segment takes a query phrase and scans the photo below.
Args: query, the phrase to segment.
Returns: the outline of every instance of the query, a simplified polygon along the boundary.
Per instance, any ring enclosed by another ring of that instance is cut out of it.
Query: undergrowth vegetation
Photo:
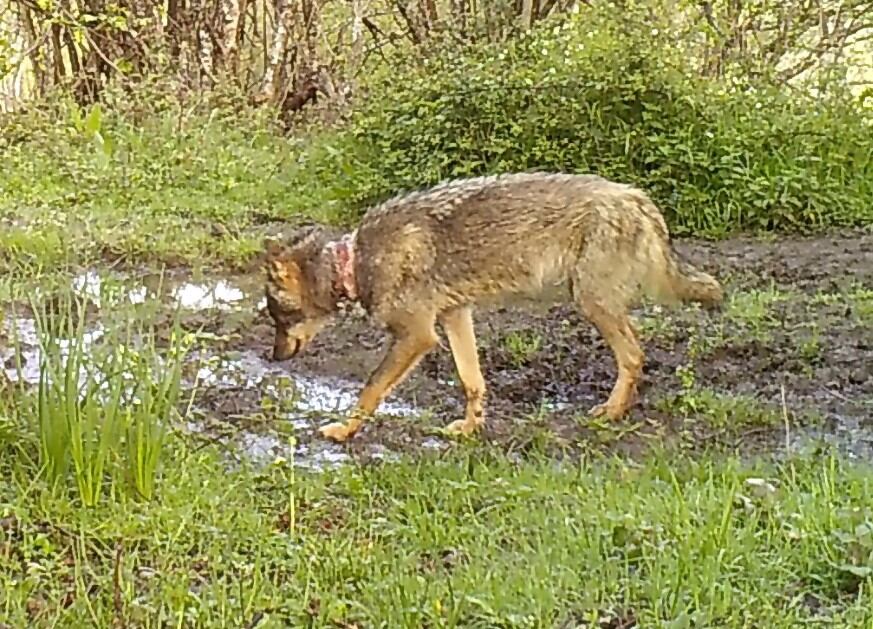
[[[103,325],[86,326],[87,310],[84,301],[66,292],[48,304],[32,304],[34,331],[13,329],[7,343],[16,349],[6,362],[17,384],[10,382],[3,385],[6,426],[15,429],[7,445],[14,445],[25,461],[42,474],[49,485],[62,488],[75,487],[78,499],[83,506],[93,507],[107,494],[114,496],[127,492],[145,499],[153,498],[156,478],[160,474],[164,441],[183,408],[183,362],[194,337],[182,333],[177,321],[162,329],[162,337],[153,321],[132,316],[131,305],[104,300],[103,307],[124,314]],[[29,350],[22,349],[21,331],[34,334],[37,346]],[[185,395],[194,394],[188,383]]]
[[[66,101],[12,116],[0,133],[4,167],[0,172],[0,219],[5,223],[0,235],[0,259],[23,275],[70,263],[85,263],[103,258],[131,257],[143,261],[187,262],[193,259],[234,263],[253,252],[256,243],[245,229],[271,218],[275,210],[287,208],[294,187],[288,167],[294,161],[294,145],[273,132],[269,124],[253,112],[236,117],[230,109],[209,111],[205,105],[188,109],[184,103],[162,103],[158,93],[151,93],[144,120],[122,102],[97,105],[85,111]],[[282,213],[287,217],[302,210],[302,203]]]
[[[834,83],[815,94],[778,87],[764,76],[706,80],[694,75],[692,60],[676,42],[667,17],[653,23],[650,15],[629,10],[618,14],[596,10],[544,25],[526,38],[497,45],[450,53],[409,68],[402,81],[387,71],[354,119],[348,143],[340,147],[351,197],[363,203],[377,200],[394,190],[455,177],[534,169],[592,172],[645,187],[662,206],[676,233],[723,234],[737,230],[791,231],[839,225],[867,224],[873,220],[873,112]]]
[[[3,117],[0,133],[3,167],[0,171],[0,259],[34,270],[70,262],[122,257],[178,262],[197,260],[238,264],[253,258],[266,224],[310,218],[349,225],[370,205],[398,191],[456,177],[535,169],[590,172],[643,186],[663,208],[675,233],[717,236],[740,231],[804,231],[839,226],[869,225],[873,219],[873,116],[868,97],[851,95],[840,81],[824,78],[812,89],[787,88],[763,76],[697,77],[668,20],[652,22],[649,14],[596,9],[543,22],[524,36],[494,43],[442,43],[424,57],[399,52],[367,77],[352,111],[339,123],[327,126],[304,120],[284,135],[266,109],[254,110],[230,89],[200,98],[180,98],[157,83],[107,90],[100,103],[82,109],[71,100],[42,104]]]
[[[655,455],[640,466],[605,460],[558,464],[531,451],[524,462],[511,462],[483,445],[444,458],[343,469],[327,474],[302,474],[280,459],[266,468],[233,467],[213,450],[201,450],[174,438],[168,444],[174,462],[154,498],[146,503],[117,498],[84,510],[70,509],[67,493],[4,455],[0,488],[5,501],[0,522],[0,611],[12,626],[109,626],[115,621],[137,626],[200,626],[593,627],[616,626],[675,627],[863,627],[870,622],[871,549],[869,473],[828,457],[741,469],[730,463]]]

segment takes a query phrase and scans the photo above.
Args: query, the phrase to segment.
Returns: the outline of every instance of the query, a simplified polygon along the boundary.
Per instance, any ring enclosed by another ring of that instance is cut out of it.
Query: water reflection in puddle
[[[239,430],[229,435],[211,437],[200,423],[188,422],[185,428],[191,433],[203,435],[244,454],[246,459],[256,464],[265,465],[278,462],[288,462],[299,468],[315,471],[321,471],[338,467],[350,461],[350,456],[341,446],[325,442],[300,443],[292,438],[270,433],[263,433],[246,430]],[[372,459],[389,461],[397,459],[397,455],[380,444],[371,444],[365,455]]]
[[[290,410],[283,411],[282,415],[296,431],[312,433],[316,425],[351,408],[357,400],[359,384],[337,379],[321,379],[299,374],[289,374],[283,367],[262,358],[252,351],[245,351],[230,356],[212,357],[211,364],[201,365],[196,376],[201,386],[255,389],[263,395],[269,395],[279,400],[293,398]],[[243,430],[233,438],[235,445],[255,461],[264,462],[278,458],[290,459],[293,454],[296,466],[314,469],[333,467],[347,461],[349,457],[341,447],[317,438],[311,442],[294,446],[279,436]],[[408,416],[418,413],[414,407],[397,401],[386,400],[380,408],[380,415]],[[389,460],[396,456],[379,444],[372,444],[368,457]],[[284,381],[290,383],[289,387],[279,386]]]
[[[350,409],[356,402],[360,386],[356,383],[338,379],[316,378],[300,374],[289,374],[286,367],[263,359],[254,351],[249,350],[225,356],[200,355],[201,363],[197,376],[199,383],[206,386],[257,388],[263,393],[278,394],[278,381],[287,380],[292,384],[292,391],[296,398],[295,407],[299,413],[338,413]],[[412,406],[388,399],[380,407],[379,414],[403,416],[418,412]]]
[[[196,282],[187,280],[183,281],[171,278],[157,278],[152,290],[153,296],[158,290],[158,285],[162,284],[166,287],[161,292],[165,300],[175,303],[185,309],[194,310],[207,310],[211,309],[228,310],[237,307],[247,296],[243,288],[226,280]],[[108,278],[90,270],[75,277],[72,281],[71,285],[74,292],[101,308],[104,297],[111,293],[126,293],[126,300],[133,304],[143,304],[149,296],[150,291],[148,286],[137,286],[129,288],[130,282],[128,277]]]
[[[7,343],[0,346],[0,363],[8,381],[16,382],[20,380],[29,384],[38,384],[40,375],[40,367],[41,353],[39,345],[39,337],[35,321],[31,318],[16,316],[7,316],[0,331],[0,339],[7,338]],[[81,344],[83,351],[87,352],[104,334],[103,326],[97,325],[82,335]],[[57,338],[59,355],[65,359],[69,354],[72,342],[69,338]]]
[[[297,433],[313,433],[316,426],[349,409],[355,402],[361,385],[353,382],[288,373],[285,367],[266,360],[253,351],[242,351],[227,356],[200,351],[191,353],[188,359],[195,368],[187,384],[209,389],[244,388],[278,400],[283,409],[281,415]],[[228,281],[198,282],[168,278],[148,278],[139,285],[132,285],[129,278],[86,271],[71,280],[72,291],[100,309],[126,302],[135,305],[158,299],[167,305],[195,311],[217,310],[226,311],[263,306],[263,296],[256,305],[252,292]],[[342,464],[349,459],[342,447],[317,438],[306,444],[296,444],[280,435],[239,429],[230,437],[218,437],[219,441],[232,445],[253,461],[267,463],[281,457],[302,468],[323,469]],[[6,315],[0,329],[0,342],[5,337],[8,342],[0,344],[0,366],[9,380],[37,384],[40,377],[40,340],[33,318]],[[415,414],[416,408],[389,399],[380,408],[380,413],[397,416]],[[103,336],[103,329],[98,323],[85,332],[82,349],[86,352]],[[389,459],[394,455],[382,446],[374,444],[372,458]],[[62,357],[68,353],[71,340],[56,338]],[[184,427],[193,433],[204,433],[204,426],[190,422]],[[289,395],[293,402],[287,405]]]
[[[841,416],[835,416],[828,421],[826,426],[816,426],[806,427],[796,431],[791,437],[788,446],[792,452],[815,450],[823,446],[827,448],[834,448],[850,459],[858,461],[870,462],[873,458],[873,429],[870,425],[869,417],[867,421]]]
[[[213,308],[226,309],[232,308],[234,303],[241,301],[245,298],[245,294],[241,289],[222,280],[212,285],[185,283],[175,288],[173,295],[177,302],[184,308],[199,310],[204,310]]]

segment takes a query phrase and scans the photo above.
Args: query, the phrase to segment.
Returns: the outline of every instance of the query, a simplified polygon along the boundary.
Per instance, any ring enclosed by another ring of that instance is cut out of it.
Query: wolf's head
[[[300,230],[284,243],[269,239],[264,243],[266,280],[265,289],[268,310],[274,323],[275,335],[272,358],[277,361],[287,360],[301,351],[331,318],[332,310],[319,289],[319,275],[318,260],[320,252],[330,236],[320,227],[308,227]]]

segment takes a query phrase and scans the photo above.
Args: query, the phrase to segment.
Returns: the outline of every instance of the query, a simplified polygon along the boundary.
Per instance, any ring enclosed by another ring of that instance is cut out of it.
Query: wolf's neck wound
[[[334,290],[338,299],[338,304],[345,302],[356,302],[358,298],[355,268],[355,244],[356,230],[338,240],[330,242],[325,246],[325,250],[332,259],[334,274]]]

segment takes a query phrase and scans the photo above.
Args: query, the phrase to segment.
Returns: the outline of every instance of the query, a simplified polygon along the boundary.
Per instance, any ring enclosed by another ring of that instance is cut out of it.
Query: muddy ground
[[[646,307],[637,312],[647,358],[639,402],[627,418],[615,423],[590,420],[585,410],[607,398],[616,374],[613,356],[595,329],[568,303],[519,304],[477,311],[475,317],[483,372],[489,385],[486,428],[480,438],[519,455],[531,447],[574,452],[592,448],[632,455],[661,444],[692,448],[715,447],[754,452],[812,446],[819,440],[832,443],[854,456],[873,457],[873,233],[856,231],[815,238],[794,238],[769,241],[747,238],[718,242],[680,241],[676,247],[691,261],[724,280],[729,298],[723,311],[709,314],[694,307],[670,310]],[[463,415],[463,401],[448,348],[434,350],[390,398],[380,414],[347,446],[325,444],[314,430],[353,402],[361,384],[382,356],[387,338],[381,330],[362,320],[345,320],[322,332],[303,355],[281,365],[266,360],[272,340],[272,325],[263,305],[258,274],[227,276],[177,289],[192,278],[175,271],[175,303],[182,302],[184,327],[212,334],[199,353],[199,359],[212,359],[209,367],[200,366],[196,411],[188,426],[211,435],[237,433],[236,441],[255,455],[270,456],[286,453],[284,434],[293,431],[300,461],[321,462],[388,456],[395,452],[446,449],[453,442],[438,433],[438,428]],[[154,286],[154,276],[130,271],[143,285]],[[143,298],[142,285],[134,293]],[[203,289],[212,286],[212,298]]]
[[[487,425],[482,438],[519,452],[533,445],[575,449],[602,446],[632,454],[660,441],[692,447],[715,445],[747,450],[785,446],[786,432],[794,447],[816,435],[862,457],[873,453],[873,318],[870,310],[873,285],[873,233],[849,232],[822,238],[795,238],[769,242],[745,238],[716,243],[681,241],[676,247],[692,261],[723,279],[733,302],[721,313],[706,313],[694,308],[659,312],[647,307],[638,313],[644,333],[647,359],[639,403],[624,421],[611,425],[590,420],[584,411],[607,397],[616,373],[612,355],[595,329],[567,303],[525,304],[477,311],[476,324],[483,370],[489,386]],[[437,428],[463,415],[463,401],[448,348],[433,351],[389,399],[428,411],[415,417],[376,418],[347,448],[352,453],[407,450],[423,443],[438,448],[442,442],[428,437]],[[340,379],[360,385],[379,361],[387,339],[381,331],[363,321],[344,321],[323,332],[303,355],[279,367],[293,374]],[[230,322],[220,314],[200,314],[191,320],[226,338],[224,349],[267,358],[273,333],[267,312],[259,310],[250,321]],[[258,390],[236,390],[225,395],[211,391],[202,398],[210,414],[239,417],[261,402]],[[316,415],[298,434],[305,444],[314,439],[313,428],[329,418]]]

